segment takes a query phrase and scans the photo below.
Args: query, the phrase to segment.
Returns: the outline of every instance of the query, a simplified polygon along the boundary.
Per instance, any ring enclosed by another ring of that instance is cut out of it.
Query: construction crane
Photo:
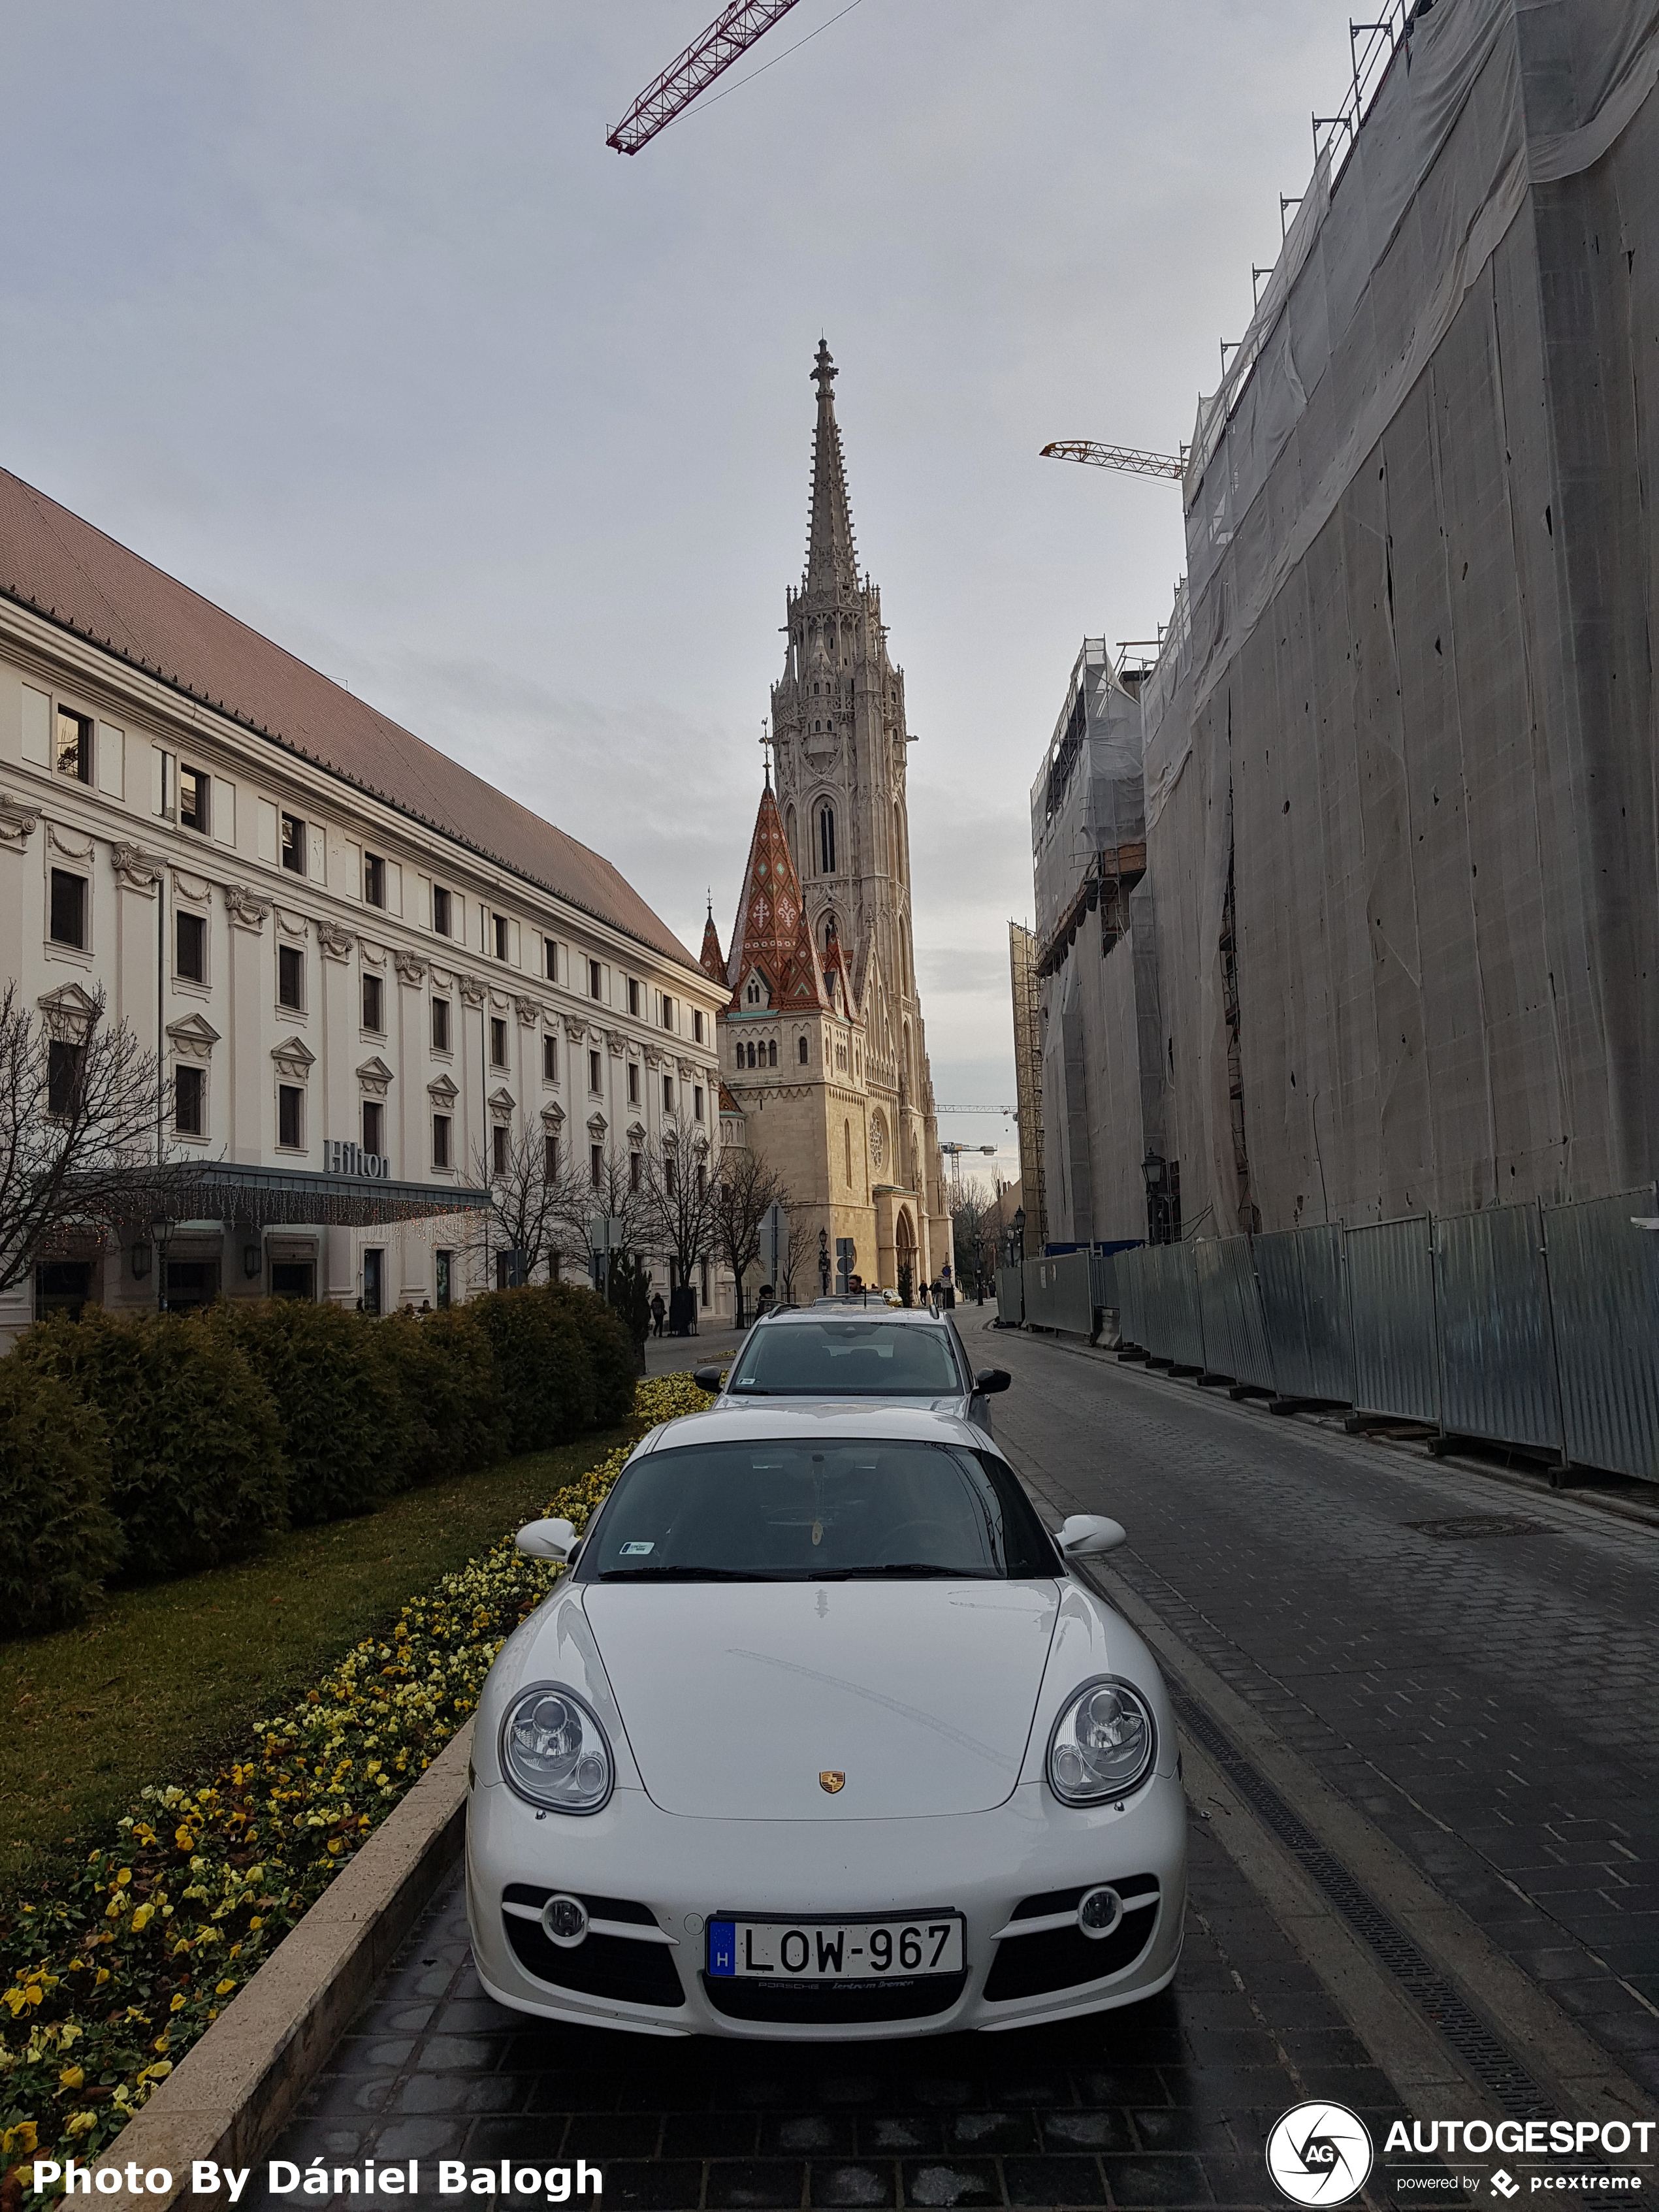
[[[1184,476],[1187,462],[1185,449],[1176,457],[1149,451],[1110,446],[1087,440],[1054,441],[1042,447],[1040,457],[1070,460],[1147,477],[1179,479]]]
[[[620,123],[607,135],[606,144],[621,153],[635,155],[794,6],[798,0],[729,0],[718,16],[637,98]]]
[[[1012,1115],[1015,1109],[1006,1106],[995,1106],[945,1104],[935,1102],[934,1114],[973,1115]]]
[[[965,1154],[979,1153],[995,1158],[998,1147],[990,1145],[969,1146],[953,1141],[941,1141],[939,1150],[951,1163],[952,1202],[953,1213],[961,1203],[962,1159]]]

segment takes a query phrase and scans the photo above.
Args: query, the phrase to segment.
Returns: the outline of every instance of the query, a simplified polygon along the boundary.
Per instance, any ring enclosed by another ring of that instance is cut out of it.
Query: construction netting
[[[1145,838],[1141,768],[1141,715],[1137,700],[1120,681],[1103,639],[1085,639],[1074,666],[1064,704],[1030,797],[1037,940],[1040,962],[1064,918],[1074,912],[1100,858]]]

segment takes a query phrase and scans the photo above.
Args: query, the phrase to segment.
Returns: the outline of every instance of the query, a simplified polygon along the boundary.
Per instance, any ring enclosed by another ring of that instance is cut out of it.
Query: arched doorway
[[[915,1295],[916,1287],[915,1231],[907,1208],[901,1207],[897,1214],[895,1225],[895,1253],[898,1275],[898,1288],[902,1297]]]

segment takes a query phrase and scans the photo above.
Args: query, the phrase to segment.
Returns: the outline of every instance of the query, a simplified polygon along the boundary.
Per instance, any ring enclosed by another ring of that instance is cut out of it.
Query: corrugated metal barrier
[[[1358,1411],[1562,1456],[1569,1462],[1659,1482],[1659,1194],[1652,1185],[1622,1195],[1559,1206],[1513,1205],[1452,1218],[1418,1217],[1345,1229],[1340,1225],[1056,1256],[998,1273],[999,1307],[1003,1320],[1089,1334],[1097,1312],[1118,1312],[1120,1340],[1178,1367],[1212,1373],[1282,1396],[1352,1405]]]
[[[1449,1432],[1559,1450],[1562,1443],[1561,1407],[1540,1208],[1522,1204],[1433,1222],[1433,1237],[1441,1376],[1440,1419]]]
[[[1358,1411],[1431,1424],[1439,1420],[1440,1389],[1430,1218],[1425,1215],[1348,1229],[1346,1237],[1353,1364],[1352,1402]]]
[[[1085,1249],[1024,1261],[1024,1304],[1026,1325],[1054,1329],[1090,1337],[1093,1332],[1091,1254]]]
[[[1543,1235],[1559,1368],[1566,1450],[1570,1459],[1651,1480],[1659,1480],[1659,1231],[1635,1225],[1659,1213],[1651,1187],[1624,1195],[1542,1209]]]
[[[1258,1236],[1252,1240],[1266,1333],[1273,1354],[1275,1388],[1281,1395],[1347,1403],[1352,1400],[1352,1362],[1341,1227],[1333,1224]]]

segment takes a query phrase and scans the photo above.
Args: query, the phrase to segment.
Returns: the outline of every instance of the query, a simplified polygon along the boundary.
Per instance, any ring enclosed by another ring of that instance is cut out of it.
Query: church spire
[[[840,436],[834,408],[832,385],[837,373],[825,342],[821,338],[811,377],[817,387],[817,419],[815,436],[809,538],[805,586],[806,594],[837,597],[857,589],[857,566]]]

